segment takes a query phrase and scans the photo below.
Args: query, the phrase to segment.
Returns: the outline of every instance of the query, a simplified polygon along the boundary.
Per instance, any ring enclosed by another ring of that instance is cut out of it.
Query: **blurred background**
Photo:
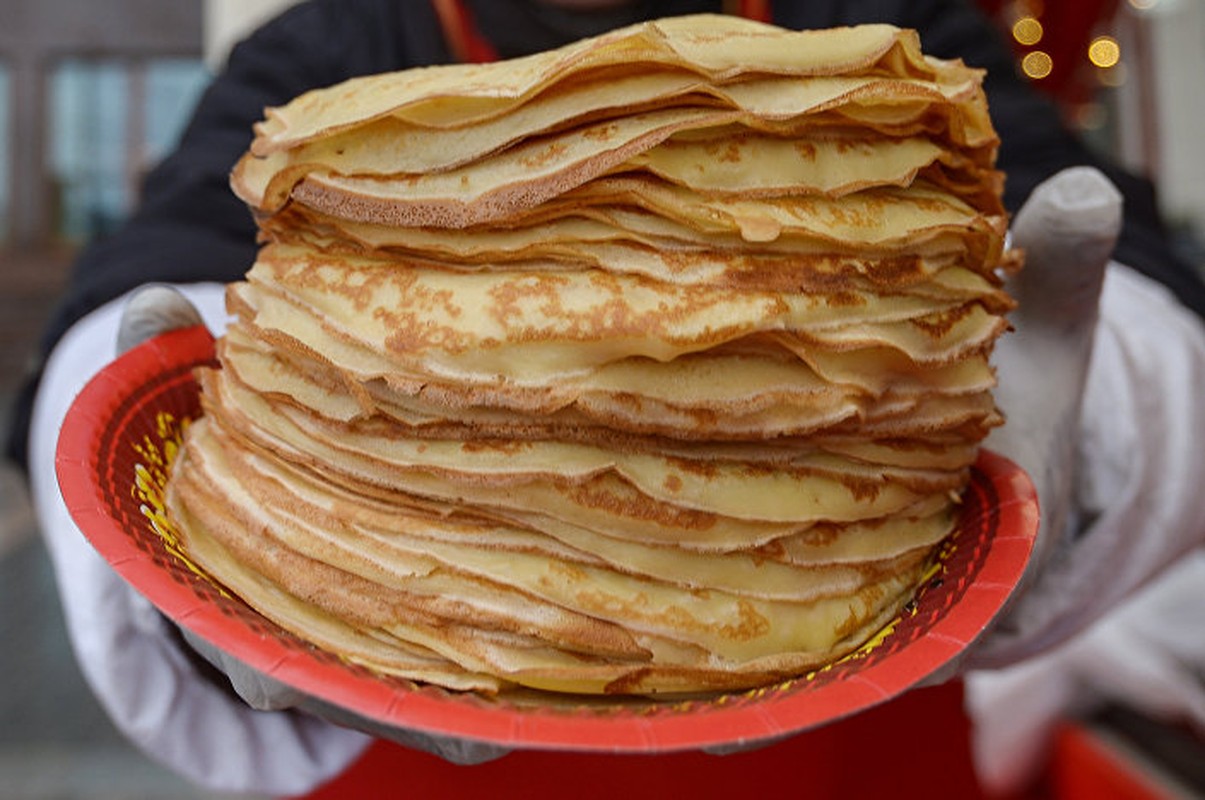
[[[142,175],[174,144],[212,70],[219,68],[232,41],[293,0],[113,0],[87,4],[69,0],[0,0],[0,428],[6,429],[14,397],[33,360],[39,334],[79,246],[114,229],[136,204]],[[1068,122],[1098,148],[1153,180],[1177,247],[1205,272],[1205,159],[1200,152],[1205,126],[1205,0],[980,0],[1015,46],[1017,69],[1058,102]],[[211,796],[187,786],[137,753],[113,730],[78,674],[61,622],[57,596],[20,476],[6,463],[0,467],[0,793],[4,800],[35,798],[201,798]],[[1205,748],[1176,722],[1154,721],[1114,706],[1076,723],[1078,732],[1101,733],[1090,740],[1061,739],[1068,748],[1106,739],[1161,780],[1163,796],[1205,796]]]

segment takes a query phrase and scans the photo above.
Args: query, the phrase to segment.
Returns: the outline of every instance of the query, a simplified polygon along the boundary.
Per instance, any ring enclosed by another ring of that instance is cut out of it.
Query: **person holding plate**
[[[977,796],[984,792],[970,758],[971,730],[960,683],[947,674],[869,712],[766,746],[722,755],[696,752],[655,756],[514,752],[485,744],[414,733],[403,746],[293,710],[297,698],[217,653],[218,673],[90,550],[58,500],[52,469],[55,436],[74,391],[122,345],[201,317],[215,331],[224,325],[220,284],[240,278],[256,255],[255,226],[226,182],[264,108],[353,76],[453,60],[503,58],[541,50],[652,16],[722,10],[719,3],[673,0],[665,2],[315,0],[289,10],[241,43],[206,93],[179,147],[148,179],[141,208],[122,230],[84,252],[46,338],[47,362],[27,429],[19,424],[13,452],[28,461],[38,512],[54,559],[68,624],[85,675],[119,728],[155,758],[213,789],[279,795],[362,796],[366,786],[403,785],[415,794],[549,794],[657,796],[673,793],[850,796],[882,791]],[[1001,404],[1011,420],[988,445],[1017,459],[1038,484],[1046,529],[1041,558],[1009,613],[957,666],[962,669],[1013,665],[1067,641],[1205,538],[1205,504],[1196,488],[1205,480],[1205,454],[1193,442],[1205,419],[1197,394],[1205,379],[1205,287],[1166,245],[1149,186],[1090,153],[1060,122],[1056,111],[1013,74],[1012,58],[987,21],[965,4],[943,0],[915,3],[879,2],[745,3],[732,11],[771,16],[776,24],[801,30],[880,20],[919,30],[927,53],[986,67],[989,102],[1002,143],[999,166],[1007,175],[1005,205],[1018,213],[1013,233],[1029,252],[1031,264],[1014,288],[1021,302],[1014,333],[1000,345]],[[150,281],[180,286],[186,303],[162,293],[131,293]]]

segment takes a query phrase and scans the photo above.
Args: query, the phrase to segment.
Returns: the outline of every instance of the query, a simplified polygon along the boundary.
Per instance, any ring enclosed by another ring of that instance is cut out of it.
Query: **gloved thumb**
[[[201,324],[202,317],[193,304],[174,288],[161,284],[148,284],[134,292],[125,303],[120,320],[116,338],[116,351],[119,355],[149,339],[165,332]]]
[[[1016,326],[1045,325],[1066,332],[1094,324],[1105,267],[1112,253],[1122,220],[1122,195],[1102,173],[1093,167],[1073,167],[1063,171],[1038,186],[1014,218],[1011,230],[1013,246],[1025,251],[1026,267],[1010,282],[1010,290],[1019,303],[1013,319]]]

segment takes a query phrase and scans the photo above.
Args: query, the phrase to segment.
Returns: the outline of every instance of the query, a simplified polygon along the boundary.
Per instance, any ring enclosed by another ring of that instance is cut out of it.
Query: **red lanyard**
[[[480,34],[470,12],[461,0],[431,0],[453,56],[462,63],[484,63],[498,60],[498,53],[491,43]],[[724,0],[725,13],[734,13],[746,18],[766,22],[771,21],[770,0]]]

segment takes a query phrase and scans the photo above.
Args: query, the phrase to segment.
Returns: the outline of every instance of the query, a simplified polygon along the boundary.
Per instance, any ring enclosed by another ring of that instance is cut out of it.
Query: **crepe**
[[[927,79],[960,86],[978,74],[956,62],[939,62],[922,54],[917,33],[884,25],[868,25],[819,31],[789,31],[748,20],[723,16],[699,15],[658,20],[625,28],[555,50],[490,64],[435,66],[349,80],[337,86],[304,94],[284,106],[268,110],[265,121],[256,126],[257,137],[250,150],[259,157],[389,115],[431,128],[475,125],[511,111],[552,86],[579,78],[585,73],[619,69],[625,72],[684,70],[718,83],[742,75],[834,76],[885,75]]]
[[[1001,176],[979,71],[923,55],[914,33],[881,25],[803,32],[706,15],[654,21],[504,64],[436,67],[354,79],[268,110],[231,181],[256,218],[262,242],[255,264],[226,294],[234,321],[218,345],[219,367],[201,371],[204,418],[192,427],[170,482],[167,505],[191,560],[260,612],[296,635],[370,669],[459,691],[666,695],[751,688],[819,668],[864,643],[911,599],[938,545],[958,525],[958,500],[985,435],[1002,420],[993,400],[992,350],[1013,305],[1000,276],[1020,259],[1006,248]]]

